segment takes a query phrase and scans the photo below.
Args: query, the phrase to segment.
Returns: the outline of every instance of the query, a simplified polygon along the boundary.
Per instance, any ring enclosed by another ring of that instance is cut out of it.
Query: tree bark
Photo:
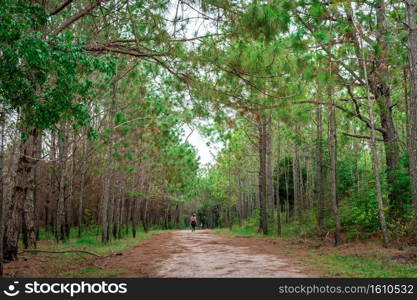
[[[5,115],[4,106],[5,105],[1,104],[0,119],[0,278],[3,278],[3,249],[4,227],[4,206],[5,208],[4,201],[5,201],[4,194],[4,154],[5,132]]]
[[[322,155],[323,151],[322,122],[322,109],[320,104],[317,104],[316,113],[316,120],[317,124],[316,131],[316,190],[316,198],[318,209],[318,224],[321,229],[324,225],[325,210],[324,199],[324,193],[323,170],[323,159]]]
[[[397,190],[398,171],[400,164],[400,150],[397,132],[393,118],[393,107],[390,88],[388,84],[389,75],[387,62],[389,57],[386,36],[387,36],[385,12],[385,0],[379,0],[375,2],[375,7],[377,24],[376,29],[376,43],[378,46],[378,51],[375,52],[372,63],[373,69],[365,83],[369,86],[370,90],[374,96],[379,107],[379,114],[385,152],[387,172],[387,182],[389,187],[388,196],[393,217],[401,217],[404,213],[401,196],[401,192]],[[359,35],[361,34],[357,28],[353,18],[352,7],[349,3],[347,7],[348,22],[354,27],[357,34],[353,35],[353,39],[356,49],[356,54],[359,62],[361,59]],[[368,122],[367,126],[370,127]]]
[[[329,141],[330,163],[330,177],[329,181],[331,194],[331,199],[334,218],[335,224],[335,231],[334,235],[335,239],[335,246],[339,245],[341,242],[341,229],[337,196],[337,140],[336,117],[333,94],[331,82],[328,87],[328,93],[330,105],[329,110]]]
[[[386,156],[387,174],[387,180],[390,188],[389,193],[389,198],[393,217],[401,217],[404,211],[402,203],[401,195],[396,188],[398,186],[397,181],[400,158],[400,152],[397,133],[394,122],[392,113],[393,105],[391,100],[390,89],[388,85],[388,76],[389,78],[387,58],[388,60],[388,50],[386,38],[387,30],[386,31],[385,4],[385,0],[378,0],[376,3],[376,15],[377,19],[376,38],[376,42],[380,48],[378,52],[375,56],[375,62],[376,68],[372,75],[368,80],[370,88],[375,97],[380,110],[381,127],[385,130],[382,134],[383,138]]]
[[[65,202],[65,179],[67,163],[67,139],[65,126],[62,126],[62,132],[63,136],[58,137],[58,147],[59,169],[59,189],[57,202],[56,219],[56,237],[58,241],[65,241],[67,236],[65,227],[66,223]]]
[[[272,169],[273,171],[272,160],[272,127],[271,120],[272,119],[268,118],[266,129],[266,168],[267,176],[267,195],[268,215],[268,219],[273,219],[274,213],[274,191],[273,174]]]
[[[78,237],[82,237],[81,236],[83,230],[82,225],[83,227],[83,219],[84,191],[85,185],[86,165],[86,156],[85,158],[86,152],[86,148],[84,143],[81,155],[81,166],[80,170],[81,174],[80,183],[80,192],[79,196],[78,215]]]
[[[289,173],[289,160],[285,159],[286,163],[287,161],[284,172],[285,182],[286,195],[285,202],[285,221],[287,225],[289,222],[290,211],[289,196],[289,181],[288,183],[289,177],[288,179]]]
[[[360,36],[359,41],[359,46],[362,64],[363,69],[367,85],[366,84],[367,92],[368,108],[368,112],[371,128],[371,138],[369,144],[371,151],[371,157],[372,167],[374,174],[375,180],[375,184],[377,196],[378,210],[380,225],[382,231],[383,237],[383,246],[387,247],[389,242],[386,222],[382,192],[381,181],[379,169],[379,161],[377,145],[375,127],[373,107],[373,101],[370,95],[370,88],[369,84],[367,67],[365,61],[365,55],[362,42],[362,36]],[[382,17],[378,15],[378,18]]]
[[[113,166],[113,157],[112,153],[113,149],[113,141],[114,127],[116,108],[116,102],[117,82],[118,81],[114,80],[113,85],[113,94],[110,112],[109,115],[109,122],[110,130],[107,151],[106,166],[105,175],[103,179],[103,192],[101,204],[101,213],[102,235],[102,242],[105,243],[109,242],[110,238],[109,228],[110,229],[109,219],[111,215],[109,214],[111,186],[112,178]]]
[[[409,166],[411,181],[412,198],[415,211],[415,220],[416,232],[417,230],[417,37],[416,14],[417,0],[409,0],[405,1],[407,18],[408,32],[408,48],[410,71],[410,88],[409,111],[409,133],[408,140]]]
[[[266,149],[267,143],[266,129],[267,125],[266,122],[261,116],[258,125],[259,139],[258,143],[259,159],[259,175],[258,179],[259,193],[260,220],[259,228],[265,236],[268,232],[267,219],[267,206],[266,208],[267,194],[266,161],[267,151]]]
[[[281,207],[280,190],[280,177],[281,173],[280,162],[280,152],[281,152],[279,136],[278,135],[278,140],[277,159],[277,168],[276,175],[277,173],[276,193],[276,205],[277,221],[276,219],[277,225],[277,234],[279,237],[282,233],[281,211]]]
[[[301,209],[300,193],[299,166],[299,152],[298,145],[294,144],[294,150],[292,163],[293,179],[293,195],[294,201],[293,203],[294,217],[301,219],[302,210]]]
[[[34,223],[33,197],[34,175],[34,168],[37,162],[35,158],[37,148],[36,143],[38,134],[38,130],[32,127],[26,131],[27,136],[22,135],[21,142],[19,148],[19,156],[16,173],[16,182],[13,189],[11,208],[10,206],[11,215],[8,220],[4,246],[4,260],[13,260],[17,258],[19,234],[23,226],[25,230],[24,234],[28,246],[36,246],[36,237]]]

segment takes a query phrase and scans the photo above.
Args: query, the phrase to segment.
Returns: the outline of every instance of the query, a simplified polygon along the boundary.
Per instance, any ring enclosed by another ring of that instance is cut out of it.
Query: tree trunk
[[[410,71],[410,89],[409,112],[409,134],[408,141],[409,161],[409,165],[411,180],[412,198],[415,211],[415,225],[417,231],[417,28],[415,20],[416,20],[416,10],[417,0],[409,0],[405,2],[407,11],[408,39],[408,48]]]
[[[267,185],[266,170],[267,142],[266,129],[267,125],[265,120],[261,117],[258,123],[259,139],[258,145],[259,149],[259,194],[260,216],[260,232],[261,230],[265,236],[268,232],[267,221],[267,209],[266,205],[267,197]]]
[[[142,219],[142,223],[144,231],[146,234],[148,231],[148,210],[149,200],[146,198],[144,201],[145,203],[143,211]]]
[[[374,96],[379,107],[379,114],[385,151],[387,172],[387,182],[389,187],[388,196],[391,208],[391,213],[394,218],[403,216],[404,208],[401,191],[396,188],[400,188],[398,184],[398,173],[400,158],[400,151],[398,138],[393,117],[393,104],[391,100],[391,92],[388,83],[389,77],[387,60],[389,59],[386,37],[387,36],[385,12],[385,0],[374,1],[375,5],[377,23],[376,30],[376,43],[378,47],[374,55],[372,63],[373,67],[373,71],[368,78],[366,83]],[[347,11],[349,24],[356,28],[356,33],[361,34],[357,29],[353,17],[351,4]],[[359,62],[361,60],[359,36],[355,35],[354,42],[356,46],[357,58]]]
[[[62,130],[63,136],[58,138],[58,142],[59,172],[59,189],[57,202],[56,219],[56,237],[58,241],[65,241],[67,237],[65,224],[66,226],[65,199],[65,179],[67,163],[67,137],[65,133],[65,126],[62,126]]]
[[[387,60],[388,58],[388,50],[386,38],[387,32],[386,28],[385,7],[385,0],[376,1],[377,32],[376,39],[379,49],[375,57],[375,62],[376,68],[368,82],[371,90],[374,95],[379,108],[380,114],[381,126],[385,132],[382,133],[386,155],[387,175],[387,180],[389,187],[389,198],[393,217],[402,217],[404,210],[404,206],[402,203],[401,194],[397,188],[398,187],[397,181],[400,158],[400,152],[397,133],[394,122],[392,113],[393,105],[391,100],[390,89],[388,85],[388,77],[389,77]]]
[[[27,131],[27,136],[22,136],[19,151],[19,156],[16,173],[16,182],[13,189],[12,201],[10,209],[11,214],[8,220],[4,246],[4,260],[13,260],[17,258],[18,246],[18,241],[19,233],[24,225],[24,238],[28,247],[32,246],[36,248],[36,236],[34,222],[33,191],[34,181],[34,168],[37,162],[35,158],[37,148],[36,143],[38,139],[38,130],[35,128],[31,128]]]
[[[285,221],[287,225],[289,222],[290,211],[289,196],[289,181],[288,183],[289,177],[289,160],[285,159],[285,160],[287,163],[285,167],[284,173],[285,181],[286,196],[285,201]]]
[[[140,211],[138,200],[135,196],[135,198],[131,200],[132,204],[131,223],[132,221],[132,235],[134,239],[136,236],[136,232],[138,221],[138,219],[137,221]]]
[[[85,177],[86,170],[85,163],[86,165],[85,157],[81,157],[81,169],[80,188],[79,200],[78,213],[78,237],[82,237],[81,236],[83,230],[82,225],[83,227],[83,205],[84,197]]]
[[[317,104],[316,115],[317,128],[316,129],[316,190],[315,188],[316,194],[316,198],[318,209],[318,224],[321,229],[324,225],[325,210],[324,199],[324,193],[323,170],[323,159],[322,155],[323,151],[322,122],[322,109],[320,104]]]
[[[281,209],[280,190],[280,177],[281,173],[280,162],[280,150],[281,152],[280,146],[280,142],[279,137],[278,135],[278,140],[277,159],[277,170],[276,175],[277,173],[276,193],[276,206],[277,220],[276,218],[277,226],[277,235],[280,236],[282,232],[281,223]]]
[[[34,213],[34,221],[35,231],[36,241],[40,240],[39,239],[39,220],[38,216],[39,214],[38,201],[39,181],[40,165],[38,162],[34,168],[34,189],[33,193]],[[42,136],[41,132],[38,136],[36,155],[36,157],[39,161],[41,159],[42,151]]]
[[[379,169],[379,161],[377,145],[376,141],[376,137],[373,107],[373,102],[370,93],[371,89],[369,84],[367,67],[365,62],[366,57],[363,49],[362,40],[362,35],[359,38],[359,46],[362,64],[363,69],[367,85],[366,84],[367,91],[368,109],[368,113],[370,122],[371,132],[371,138],[369,144],[371,151],[371,155],[372,167],[374,174],[375,180],[375,184],[377,196],[378,210],[380,225],[382,231],[383,237],[383,246],[386,247],[388,246],[388,235],[386,222],[385,217],[384,206],[382,192],[381,181]],[[381,18],[381,11],[377,12],[377,18]],[[381,1],[381,2],[383,6],[383,1]],[[377,22],[381,22],[380,20]]]
[[[298,145],[294,145],[294,150],[292,166],[293,176],[293,195],[294,201],[293,203],[294,217],[301,219],[301,209],[300,192],[299,171],[299,154]]]
[[[109,227],[110,227],[109,220],[110,216],[109,213],[110,203],[111,199],[110,198],[113,167],[113,157],[112,153],[113,149],[113,139],[115,118],[116,108],[116,101],[117,83],[116,79],[113,83],[113,94],[110,112],[109,113],[109,124],[110,130],[107,151],[106,166],[105,175],[103,179],[103,192],[101,204],[101,213],[102,235],[102,242],[105,243],[109,242],[110,238]]]
[[[274,191],[273,174],[272,169],[273,171],[272,160],[272,129],[271,120],[272,119],[268,118],[266,129],[266,156],[267,188],[267,192],[268,214],[268,219],[269,219],[273,220],[274,212]]]
[[[329,180],[332,206],[335,224],[335,235],[334,233],[336,247],[341,243],[341,229],[337,196],[337,141],[336,116],[333,95],[332,87],[330,82],[328,89],[328,93],[330,105],[329,108],[329,142],[330,164],[330,176]]]
[[[3,278],[3,249],[4,227],[4,198],[4,155],[5,133],[5,115],[4,106],[5,105],[1,104],[0,119],[0,278]]]

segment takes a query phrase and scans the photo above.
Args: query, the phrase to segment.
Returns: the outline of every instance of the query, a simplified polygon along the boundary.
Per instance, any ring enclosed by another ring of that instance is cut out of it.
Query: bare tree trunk
[[[113,154],[112,156],[113,147],[114,121],[116,110],[116,100],[117,86],[117,82],[118,81],[114,80],[113,85],[113,94],[111,107],[109,115],[109,122],[110,130],[108,144],[107,152],[106,165],[105,175],[103,179],[103,192],[101,204],[101,213],[102,235],[102,242],[105,243],[109,242],[110,238],[109,227],[110,226],[109,221],[110,216],[109,213],[111,187],[113,167]]]
[[[67,138],[65,124],[62,127],[63,130],[61,132],[63,136],[58,138],[58,142],[59,172],[59,189],[57,202],[56,219],[56,237],[58,241],[65,241],[67,237],[66,233],[66,229],[65,227],[66,223],[65,216],[66,218],[65,209],[65,179],[67,164]]]
[[[267,197],[267,193],[266,162],[267,150],[266,152],[267,142],[266,130],[267,125],[265,120],[261,117],[258,123],[259,139],[258,145],[259,149],[259,193],[260,217],[260,229],[265,235],[268,233],[267,220],[267,209],[266,205]]]
[[[35,225],[36,239],[38,242],[39,238],[39,217],[38,219],[39,211],[38,198],[39,194],[40,184],[39,180],[40,176],[40,164],[38,163],[35,167],[34,182],[35,180],[34,189],[34,196],[33,194],[34,202],[34,215]],[[42,133],[40,133],[38,138],[39,138],[38,142],[37,143],[37,152],[36,150],[37,156],[35,157],[39,160],[40,160],[42,156],[42,149],[43,151],[42,144],[43,140],[42,139]]]
[[[324,225],[325,210],[324,199],[324,193],[323,170],[323,159],[322,155],[323,151],[322,122],[322,109],[320,104],[317,104],[316,113],[316,119],[317,124],[316,133],[316,199],[318,207],[318,224],[321,229]]]
[[[415,211],[415,225],[417,231],[417,37],[416,14],[417,0],[407,0],[405,2],[407,11],[408,39],[408,47],[410,71],[410,89],[409,112],[409,135],[408,140],[409,162],[409,166],[411,178],[412,199]]]
[[[0,278],[3,278],[3,249],[4,227],[4,206],[5,208],[4,201],[5,201],[4,194],[4,155],[5,133],[5,115],[4,106],[5,105],[1,104],[0,119]]]
[[[285,202],[285,221],[287,225],[289,222],[290,211],[289,198],[289,185],[288,181],[289,171],[289,160],[286,159],[285,161],[287,161],[287,166],[286,164],[284,172],[285,180],[286,195]]]
[[[83,144],[81,153],[80,158],[81,162],[80,173],[81,171],[80,177],[81,175],[80,182],[80,192],[79,196],[78,215],[78,237],[82,237],[81,236],[83,230],[82,225],[83,227],[83,213],[84,207],[83,209],[84,195],[85,182],[86,168],[86,146],[87,142],[86,140]]]
[[[306,192],[304,180],[302,165],[302,157],[301,159],[299,155],[298,164],[298,170],[299,176],[298,174],[299,186],[299,197],[301,210],[300,210],[302,218],[304,216],[306,209]]]
[[[277,173],[276,193],[276,205],[277,221],[276,219],[277,225],[277,235],[280,236],[282,232],[281,223],[281,209],[280,190],[280,177],[281,173],[280,164],[280,151],[281,153],[280,142],[279,138],[278,136],[278,140],[277,159],[277,170],[276,175]]]
[[[394,106],[391,99],[391,92],[388,84],[389,78],[388,66],[387,61],[389,57],[387,42],[386,37],[387,37],[385,0],[374,1],[374,8],[376,12],[376,42],[377,46],[372,62],[372,73],[368,78],[366,83],[369,87],[370,91],[375,96],[376,102],[379,108],[379,117],[382,130],[382,134],[384,145],[387,170],[387,181],[389,188],[389,200],[393,217],[402,217],[404,205],[403,206],[401,194],[397,189],[398,185],[398,170],[400,166],[400,153],[399,142],[393,116],[393,110]],[[347,7],[348,20],[351,26],[355,28],[357,33],[359,33],[358,29],[353,18],[353,10],[350,2],[346,2],[350,4]],[[353,42],[355,43],[358,61],[361,60],[359,37],[355,34]]]
[[[391,93],[388,84],[388,77],[389,77],[387,60],[388,58],[388,48],[386,38],[387,34],[386,23],[386,17],[385,0],[377,0],[375,4],[377,24],[376,28],[377,32],[376,41],[379,47],[376,55],[375,62],[376,68],[373,74],[372,78],[368,78],[368,83],[370,83],[370,89],[375,96],[376,102],[379,106],[381,125],[384,130],[382,134],[385,148],[387,169],[387,180],[390,188],[389,193],[389,198],[392,209],[393,217],[402,217],[403,207],[401,196],[397,189],[398,183],[398,172],[400,160],[400,152],[397,133],[394,122],[392,110],[394,106],[391,99]]]
[[[145,203],[143,211],[142,220],[142,221],[143,228],[146,234],[148,231],[148,209],[149,201],[147,197],[144,201]]]
[[[382,192],[381,181],[379,169],[379,160],[375,134],[375,127],[373,107],[373,101],[370,95],[370,88],[368,83],[367,86],[368,112],[371,128],[371,138],[369,143],[371,150],[371,154],[372,166],[374,174],[375,180],[375,184],[377,195],[378,209],[380,225],[383,236],[383,246],[387,247],[389,241],[385,216],[384,206]],[[365,60],[365,56],[362,44],[362,37],[359,37],[359,43],[361,52],[362,64],[363,69],[365,76],[367,84],[368,82],[368,74],[366,65]],[[415,22],[414,18],[412,22]]]
[[[19,158],[16,173],[16,182],[13,191],[11,207],[11,215],[8,220],[4,253],[4,258],[7,260],[13,260],[17,258],[18,246],[18,239],[20,231],[24,226],[24,239],[28,247],[36,247],[36,236],[34,224],[33,190],[34,182],[34,167],[37,163],[36,156],[38,130],[32,127],[27,131],[27,137],[22,136],[20,145]]]
[[[300,188],[299,175],[299,153],[298,146],[294,144],[294,150],[292,167],[293,175],[293,192],[294,204],[293,202],[294,217],[301,218]]]
[[[136,236],[137,223],[137,219],[139,214],[139,210],[138,203],[139,202],[136,197],[130,202],[134,202],[132,204],[131,223],[132,221],[132,235],[134,239]]]
[[[336,247],[341,243],[341,229],[337,196],[337,138],[336,119],[336,115],[334,103],[333,92],[331,82],[328,86],[328,93],[330,106],[329,107],[329,141],[330,163],[330,176],[329,181],[332,206],[335,224],[335,235],[334,233]],[[331,68],[331,62],[330,64],[330,70]]]
[[[273,171],[272,160],[272,129],[271,120],[272,119],[268,118],[266,129],[266,161],[267,183],[267,195],[268,211],[268,215],[271,220],[273,219],[274,213],[274,189],[273,176],[272,169]]]
[[[71,143],[71,158],[72,156],[71,164],[71,168],[70,172],[67,173],[70,174],[68,185],[68,191],[65,202],[65,230],[66,238],[69,240],[71,227],[73,223],[72,221],[73,219],[73,189],[74,181],[76,166],[76,155],[77,149],[75,141],[75,135],[72,135],[72,141],[68,141]]]

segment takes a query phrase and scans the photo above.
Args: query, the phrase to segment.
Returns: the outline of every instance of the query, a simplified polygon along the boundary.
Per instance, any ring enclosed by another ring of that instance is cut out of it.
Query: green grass
[[[162,231],[158,229],[159,230],[151,230],[146,233],[142,231],[137,231],[136,238],[128,237],[124,237],[120,239],[114,239],[104,245],[101,241],[101,235],[97,236],[96,233],[86,232],[79,238],[71,238],[64,242],[57,243],[53,238],[50,243],[46,245],[43,244],[39,249],[46,250],[55,250],[62,251],[72,249],[79,249],[86,250],[102,255],[108,254],[125,250],[125,249],[134,247],[144,240],[148,239],[148,238],[154,234]],[[63,256],[76,256],[79,254],[68,253]]]
[[[70,234],[70,239],[64,242],[57,242],[52,233],[44,231],[40,231],[40,241],[38,244],[38,250],[58,251],[73,250],[84,250],[93,252],[99,255],[105,255],[122,251],[136,246],[153,235],[163,231],[158,228],[153,228],[146,233],[139,227],[136,233],[136,238],[133,238],[131,234],[119,239],[113,239],[104,245],[101,241],[101,234],[97,234],[97,228],[90,228],[84,231],[80,238],[77,237],[78,231],[75,227]],[[48,256],[47,260],[51,267],[50,272],[44,276],[51,277],[111,277],[122,273],[126,271],[122,269],[116,270],[107,270],[100,268],[85,265],[86,261],[92,257],[91,255],[82,253],[61,253],[57,254],[40,252],[32,255],[43,256]]]
[[[389,251],[382,248],[371,241],[365,244],[369,246],[369,252],[365,252],[360,254],[350,253],[346,248],[342,254],[341,249],[328,246],[321,249],[309,248],[307,245],[303,247],[303,253],[298,255],[298,259],[301,263],[312,266],[315,270],[322,274],[323,277],[349,277],[358,278],[362,277],[375,278],[386,278],[395,277],[417,278],[417,264],[412,264],[400,263],[391,259]],[[290,242],[295,240],[296,236],[290,235],[290,237],[286,236],[282,238],[274,236],[265,236],[256,232],[252,229],[246,228],[233,227],[232,230],[222,228],[213,230],[214,233],[223,234],[234,236],[239,235],[243,235],[258,239],[276,239],[283,242],[283,251],[290,256],[300,249],[300,245],[296,246]],[[378,250],[372,254],[372,249]],[[297,260],[297,255],[292,256]]]
[[[298,220],[292,220],[288,223],[284,223],[284,215],[281,215],[281,220],[282,224],[281,229],[281,233],[280,237],[293,237],[315,235],[319,229],[317,227],[310,224],[318,224],[315,220],[315,216],[312,214],[306,215],[303,216],[303,221],[301,222]],[[252,217],[243,222],[241,226],[232,225],[232,230],[224,229],[218,229],[224,233],[228,233],[234,235],[247,235],[253,237],[277,237],[277,230],[275,220],[276,216],[268,222],[268,233],[266,236],[258,232],[259,226],[259,218],[256,214]]]
[[[356,278],[358,277],[381,278],[402,277],[413,278],[417,277],[417,265],[407,264],[400,264],[397,262],[387,260],[386,257],[379,255],[369,255],[369,254],[360,256],[354,255],[342,255],[335,253],[332,253],[322,256],[313,255],[303,261],[315,265],[318,269],[325,270],[325,277],[352,277]]]
[[[232,236],[237,235],[245,235],[256,238],[260,238],[264,235],[262,235],[256,232],[249,228],[246,228],[234,226],[232,229],[233,230],[230,230],[226,228],[218,228],[213,230],[214,233],[232,235]]]

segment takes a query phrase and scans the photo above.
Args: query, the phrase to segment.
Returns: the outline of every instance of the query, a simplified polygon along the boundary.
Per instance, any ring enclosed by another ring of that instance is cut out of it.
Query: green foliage
[[[324,256],[315,256],[311,261],[321,269],[326,269],[326,277],[344,277],[367,278],[415,278],[417,270],[416,266],[412,264],[400,264],[394,261],[389,261],[389,257],[383,256],[377,254],[369,255],[345,255],[330,253]]]
[[[354,238],[361,237],[361,235],[372,234],[379,230],[378,207],[375,190],[373,189],[363,191],[355,197],[346,199],[340,207],[340,213],[342,226],[346,229],[348,238]]]
[[[63,119],[73,119],[78,125],[86,125],[89,117],[88,110],[86,106],[89,92],[93,83],[85,77],[95,70],[112,73],[112,64],[105,60],[96,58],[86,53],[83,46],[79,44],[74,44],[70,36],[64,37],[51,37],[48,41],[45,37],[44,28],[47,24],[47,14],[43,6],[22,1],[14,1],[6,0],[0,2],[0,10],[2,17],[0,25],[0,100],[12,109],[19,110],[23,115],[24,127],[33,126],[42,129],[51,128]]]
[[[277,34],[279,32],[285,32],[289,30],[290,17],[288,10],[291,6],[291,1],[273,1],[268,4],[260,4],[255,1],[249,4],[241,18],[241,24],[247,31],[251,33],[254,38],[259,39],[263,38],[268,41],[273,39]]]

